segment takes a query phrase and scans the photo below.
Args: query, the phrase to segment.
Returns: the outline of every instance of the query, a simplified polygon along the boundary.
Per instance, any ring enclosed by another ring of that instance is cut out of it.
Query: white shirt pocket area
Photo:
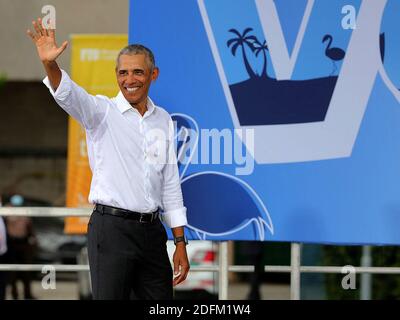
[[[157,136],[152,138],[148,142],[146,154],[147,155],[146,160],[151,166],[153,166],[156,171],[161,173],[166,164],[169,164],[171,160],[169,156],[169,147],[170,143],[169,140],[164,137]]]

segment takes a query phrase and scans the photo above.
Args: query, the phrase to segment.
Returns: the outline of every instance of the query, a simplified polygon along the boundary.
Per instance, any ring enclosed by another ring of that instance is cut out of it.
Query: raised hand
[[[27,30],[27,33],[35,44],[38,52],[39,57],[42,62],[51,62],[55,61],[60,54],[64,51],[67,46],[68,42],[64,41],[60,47],[57,46],[55,38],[55,29],[47,29],[42,27],[42,21],[39,17],[37,20],[32,22],[34,28],[36,32],[32,32],[31,30]]]

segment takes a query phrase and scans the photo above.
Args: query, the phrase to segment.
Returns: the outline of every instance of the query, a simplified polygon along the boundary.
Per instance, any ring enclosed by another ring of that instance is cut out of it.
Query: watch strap
[[[184,236],[177,236],[179,237],[174,237],[174,244],[176,244],[180,242],[185,242],[185,244],[188,244],[187,238]]]

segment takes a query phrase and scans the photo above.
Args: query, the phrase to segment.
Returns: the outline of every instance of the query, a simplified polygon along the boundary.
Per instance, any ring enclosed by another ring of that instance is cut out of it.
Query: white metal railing
[[[268,265],[264,266],[264,272],[291,273],[290,298],[294,300],[300,299],[300,287],[301,289],[300,277],[301,273],[342,273],[343,267],[339,266],[301,266],[301,243],[291,243],[291,266],[285,266]],[[254,266],[248,265],[229,265],[228,260],[228,241],[221,241],[219,244],[219,264],[212,266],[191,266],[191,272],[219,272],[219,300],[228,300],[228,272],[254,272]],[[56,207],[0,207],[0,216],[18,216],[41,217],[89,217],[93,209]],[[354,268],[355,273],[368,274],[400,274],[400,267],[378,267],[363,266]],[[0,264],[0,271],[41,271],[45,265],[37,264]],[[65,265],[57,264],[53,266],[55,271],[72,272],[89,271],[89,266],[85,264],[77,265]]]
[[[79,217],[88,217],[91,215],[92,209],[86,208],[76,208],[54,207],[0,207],[0,216],[15,216],[38,217],[66,217],[70,216]]]

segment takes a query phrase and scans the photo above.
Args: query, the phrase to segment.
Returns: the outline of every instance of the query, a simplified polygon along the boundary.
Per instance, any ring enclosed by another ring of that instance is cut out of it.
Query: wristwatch
[[[185,242],[186,246],[188,244],[188,240],[187,240],[186,236],[177,236],[179,237],[174,237],[174,243],[175,245],[180,242]]]

